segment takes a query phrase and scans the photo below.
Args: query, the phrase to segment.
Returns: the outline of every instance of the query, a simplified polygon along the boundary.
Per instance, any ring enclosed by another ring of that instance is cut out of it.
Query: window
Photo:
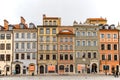
[[[114,34],[113,37],[115,39],[117,39],[117,34]]]
[[[27,33],[27,39],[30,39],[31,37],[30,33]]]
[[[11,49],[11,45],[12,44],[8,43],[6,45],[6,50],[10,50]]]
[[[19,49],[19,43],[16,43],[15,46],[16,49]]]
[[[40,50],[43,50],[43,45],[40,45]]]
[[[96,52],[93,53],[93,58],[96,58]]]
[[[32,36],[33,39],[36,39],[36,33],[33,33]]]
[[[72,40],[74,39],[70,38],[70,42],[74,41]]]
[[[110,38],[110,34],[107,34],[107,38]]]
[[[114,44],[114,50],[117,50],[117,44]]]
[[[85,58],[85,53],[83,52],[82,58]]]
[[[49,21],[49,25],[52,25],[52,21]]]
[[[91,58],[91,53],[89,51],[88,56],[88,58]]]
[[[93,46],[97,46],[97,41],[93,41]]]
[[[34,53],[32,53],[32,59],[36,59],[36,54]]]
[[[60,60],[63,60],[63,54],[60,54]]]
[[[59,70],[64,70],[64,65],[60,65],[59,68]]]
[[[73,54],[70,54],[70,60],[73,60]]]
[[[101,44],[101,50],[105,50],[105,45],[103,44]]]
[[[49,50],[49,45],[46,45],[46,50]]]
[[[76,36],[80,36],[80,32],[76,32]]]
[[[93,32],[93,36],[97,36],[96,32]]]
[[[24,44],[25,45],[23,41],[21,44],[21,49],[24,49],[25,48]]]
[[[20,28],[23,29],[24,27],[24,25],[22,24],[20,24]]]
[[[40,42],[43,42],[43,36],[40,36]]]
[[[68,50],[68,45],[65,45],[65,50]]]
[[[53,20],[53,25],[57,25],[55,20],[54,22]]]
[[[73,50],[73,46],[71,44],[70,46],[70,50]]]
[[[88,31],[87,36],[91,36],[90,31],[89,33]]]
[[[50,59],[48,54],[47,56],[46,54],[46,60],[49,60]]]
[[[32,48],[35,49],[36,49],[36,42],[33,42],[32,44]]]
[[[7,54],[6,57],[6,61],[10,61],[10,54]]]
[[[80,58],[80,52],[76,52],[76,58]]]
[[[9,71],[10,70],[9,67],[6,67],[6,71]]]
[[[85,41],[82,41],[82,46],[85,46]]]
[[[68,42],[68,38],[65,38],[65,42]]]
[[[104,38],[104,34],[99,35],[102,37],[100,38]]]
[[[114,59],[116,62],[117,58],[117,55],[114,55]]]
[[[6,39],[11,39],[11,34],[6,34]]]
[[[19,38],[19,33],[16,33],[16,38]]]
[[[50,34],[50,29],[48,27],[46,30],[46,34]]]
[[[68,56],[69,55],[65,54],[65,60],[68,60]]]
[[[16,54],[16,59],[19,59],[19,54]]]
[[[111,55],[109,53],[108,58],[108,60],[111,60]]]
[[[30,59],[30,53],[27,53],[27,59]]]
[[[30,49],[30,43],[27,43],[27,49]]]
[[[82,32],[82,36],[85,36],[85,32]]]
[[[63,50],[63,45],[60,45],[60,50]]]
[[[50,41],[50,37],[48,35],[46,38],[47,43],[48,42]]]
[[[76,41],[76,46],[80,46],[80,41]]]
[[[25,59],[25,54],[21,54],[21,59]]]
[[[53,45],[53,50],[56,50],[56,45]]]
[[[52,34],[56,34],[56,29],[52,29]]]
[[[1,50],[5,50],[5,44],[1,44],[1,47],[0,45]]]
[[[60,42],[63,42],[63,38],[60,38]]]
[[[5,39],[5,34],[1,34],[1,39]]]
[[[53,55],[53,60],[56,60],[56,55]]]
[[[43,55],[41,53],[40,58],[40,60],[43,60]]]
[[[56,42],[56,37],[53,37],[53,42]]]
[[[91,46],[91,41],[88,41],[88,46]]]
[[[45,21],[45,25],[48,25],[48,21]]]
[[[4,61],[5,59],[5,58],[4,54],[1,54],[0,57],[0,61]]]
[[[103,65],[103,70],[109,70],[109,65]]]
[[[21,35],[21,39],[22,37],[24,40],[25,36],[25,33],[22,33]]]
[[[108,44],[107,47],[108,50],[111,50],[111,44]]]
[[[102,55],[102,60],[105,60],[105,55]]]
[[[43,28],[40,28],[40,34],[44,34],[44,32]]]

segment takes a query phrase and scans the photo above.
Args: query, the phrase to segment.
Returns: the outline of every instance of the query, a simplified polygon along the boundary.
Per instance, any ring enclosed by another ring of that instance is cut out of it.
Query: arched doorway
[[[44,72],[44,66],[40,66],[40,74],[43,74]]]
[[[97,74],[97,65],[98,64],[94,63],[92,65],[92,71],[90,71],[95,73],[96,72]]]
[[[20,74],[20,71],[21,69],[19,64],[16,64],[15,68],[16,74]]]

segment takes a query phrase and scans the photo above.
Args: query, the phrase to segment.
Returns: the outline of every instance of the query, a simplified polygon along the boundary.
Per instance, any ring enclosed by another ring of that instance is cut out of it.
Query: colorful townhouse
[[[58,29],[59,33],[57,34],[58,40],[58,74],[75,74],[75,47],[74,40],[75,34],[74,33],[73,26],[60,26]]]
[[[12,70],[12,75],[28,75],[37,74],[37,30],[34,24],[32,23],[29,24],[29,28],[28,26],[25,22],[25,20],[22,16],[20,19],[22,21],[18,24],[15,24],[13,30],[13,55]]]
[[[115,71],[119,71],[119,51],[118,53],[119,49],[118,51],[119,47],[118,49],[119,45],[119,43],[118,39],[119,41],[119,35],[118,37],[119,33],[120,32],[116,29],[115,25],[110,25],[104,24],[106,25],[99,25],[100,30],[99,31],[99,40],[100,38],[99,42],[100,40],[99,45],[100,60],[100,73],[111,74],[115,72]]]
[[[10,26],[9,23],[7,20],[4,20],[4,26],[1,26],[0,24],[0,75],[11,75],[12,71],[11,70],[12,56],[13,51],[12,53],[13,46],[12,48],[13,44],[13,41],[12,43],[13,39],[11,24]]]
[[[37,59],[38,67],[38,74],[51,74],[55,73],[54,74],[58,73],[58,67],[57,58],[58,60],[57,53],[57,48],[58,50],[57,46],[57,42],[58,26],[62,25],[61,24],[61,19],[58,17],[48,17],[45,15],[43,15],[43,25],[39,25],[37,26],[38,30],[38,55]]]
[[[99,45],[98,46],[99,42],[99,38],[98,40],[99,32],[99,27],[97,25],[91,24],[81,24],[83,23],[78,24],[78,22],[74,21],[73,28],[74,26],[75,38],[75,53],[76,53],[75,57],[76,61],[75,59],[75,64],[76,68],[75,66],[76,73],[99,73],[99,47],[98,49]]]

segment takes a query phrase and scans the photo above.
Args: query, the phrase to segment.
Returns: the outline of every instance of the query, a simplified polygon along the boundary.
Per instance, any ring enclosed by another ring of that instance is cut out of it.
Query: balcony
[[[37,52],[37,49],[15,49],[15,52]]]

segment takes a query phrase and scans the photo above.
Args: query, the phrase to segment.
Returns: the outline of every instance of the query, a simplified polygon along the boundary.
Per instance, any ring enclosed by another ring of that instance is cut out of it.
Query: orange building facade
[[[99,41],[100,39],[99,46],[100,60],[100,73],[111,74],[112,74],[116,71],[118,70],[119,72],[119,60],[118,45],[118,31],[115,27],[114,25],[109,25],[111,26],[107,25],[102,25],[100,26],[99,35]]]

